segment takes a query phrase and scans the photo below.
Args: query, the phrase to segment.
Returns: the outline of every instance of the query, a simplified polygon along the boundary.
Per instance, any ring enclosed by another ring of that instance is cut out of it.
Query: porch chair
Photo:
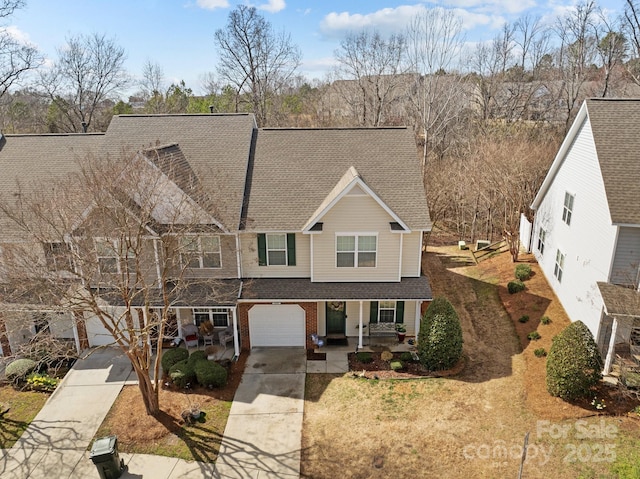
[[[187,348],[192,347],[198,347],[198,329],[196,325],[192,324],[187,324],[182,326],[182,332],[185,343]]]
[[[233,341],[233,328],[234,327],[230,326],[223,330],[218,333],[218,337],[220,345],[225,347],[226,348],[227,343]]]

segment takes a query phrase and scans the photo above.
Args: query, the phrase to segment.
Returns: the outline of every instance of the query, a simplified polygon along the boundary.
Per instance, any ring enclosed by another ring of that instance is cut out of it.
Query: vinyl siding
[[[214,278],[218,279],[231,278],[238,278],[237,266],[236,243],[234,235],[220,235],[221,259],[221,268],[186,269],[184,273],[184,278]]]
[[[314,264],[312,281],[336,282],[341,281],[399,281],[400,241],[400,235],[396,233],[391,233],[389,222],[394,220],[373,198],[367,196],[345,196],[322,218],[323,230],[321,234],[316,234],[314,238],[313,265]],[[353,268],[336,266],[336,233],[353,234],[365,234],[378,232],[377,246],[376,267]]]
[[[402,256],[402,277],[416,277],[420,276],[421,262],[421,246],[422,232],[414,232],[412,233],[403,235]]]
[[[587,119],[580,128],[538,210],[535,217],[533,245],[534,253],[545,275],[572,321],[582,320],[597,339],[602,307],[602,301],[596,286],[596,281],[607,281],[617,229],[611,224],[604,187],[589,123]],[[568,226],[562,221],[564,198],[567,191],[575,195],[571,222]],[[566,255],[561,283],[553,276],[557,249]],[[542,256],[537,249],[540,226],[546,230],[545,250]]]
[[[296,266],[259,266],[258,261],[258,256],[257,235],[253,233],[240,234],[242,265],[242,273],[244,277],[251,278],[280,278],[287,277],[308,278],[311,276],[310,271],[310,236],[296,233],[295,237],[296,247]]]
[[[610,282],[626,286],[631,285],[638,287],[639,272],[640,264],[640,228],[620,227],[619,230],[615,255],[612,267]]]

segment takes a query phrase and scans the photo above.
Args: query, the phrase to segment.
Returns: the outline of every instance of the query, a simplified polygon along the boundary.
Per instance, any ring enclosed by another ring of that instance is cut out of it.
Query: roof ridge
[[[115,117],[122,118],[138,118],[161,117],[228,117],[244,117],[251,116],[251,113],[174,113],[152,114],[136,113],[134,114],[123,114],[115,115]]]
[[[68,133],[12,133],[10,134],[2,133],[2,136],[15,138],[18,137],[73,137],[100,136],[104,136],[106,132],[90,132],[86,133],[80,132],[72,132]]]
[[[262,131],[330,131],[334,130],[341,131],[357,130],[368,131],[393,130],[407,130],[408,126],[371,126],[367,127],[263,127],[258,129]]]

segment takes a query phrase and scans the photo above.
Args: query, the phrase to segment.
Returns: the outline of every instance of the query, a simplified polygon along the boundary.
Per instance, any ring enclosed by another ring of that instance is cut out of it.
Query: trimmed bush
[[[371,363],[373,360],[372,354],[368,352],[358,352],[357,354],[356,352],[356,357],[357,361],[363,364]]]
[[[207,358],[207,354],[202,350],[196,350],[189,356],[188,361],[193,364],[201,360],[206,360]]]
[[[524,281],[530,278],[531,274],[531,267],[527,264],[518,264],[515,269],[515,278],[521,281]]]
[[[413,361],[413,357],[410,352],[406,351],[400,354],[400,360],[404,363],[414,362]]]
[[[433,300],[422,318],[420,330],[418,337],[418,352],[421,362],[428,370],[435,371],[448,369],[454,366],[461,358],[463,345],[462,331],[457,313],[447,298],[439,297]]]
[[[545,349],[543,348],[538,348],[534,350],[534,355],[537,357],[543,357],[547,356],[547,353]]]
[[[194,365],[186,359],[175,363],[169,370],[169,377],[176,386],[183,389],[194,383],[196,379],[196,373],[195,375]]]
[[[514,294],[524,290],[525,286],[523,282],[519,280],[515,280],[517,281],[510,281],[507,285],[507,287],[509,294]]]
[[[194,367],[197,381],[200,385],[211,388],[226,386],[227,378],[227,370],[218,363],[204,359],[202,359],[195,362]]]
[[[543,325],[547,325],[551,323],[551,319],[547,316],[543,316],[540,321]]]
[[[537,331],[532,331],[534,332],[530,332],[527,337],[528,337],[529,340],[538,340],[542,337],[541,336]]]
[[[597,346],[589,329],[580,321],[572,323],[554,338],[548,356],[546,368],[547,372],[546,382],[548,392],[552,395],[567,400],[591,397],[590,389],[598,383],[601,378],[601,374],[603,367],[603,361]]]
[[[36,362],[30,359],[22,358],[24,359],[18,359],[10,363],[6,366],[5,373],[6,378],[10,381],[17,383],[24,381],[31,372],[34,371],[37,366]]]
[[[394,371],[402,370],[404,367],[403,363],[400,361],[392,361],[390,364],[390,368]]]
[[[527,315],[523,315],[517,320],[521,323],[525,323],[529,321],[529,316]]]
[[[172,348],[164,351],[161,361],[162,368],[165,373],[169,372],[172,366],[181,361],[188,359],[189,353],[187,349],[183,348]]]

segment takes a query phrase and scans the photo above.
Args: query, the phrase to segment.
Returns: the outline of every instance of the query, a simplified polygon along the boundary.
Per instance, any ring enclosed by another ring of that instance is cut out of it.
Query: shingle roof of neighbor
[[[640,224],[640,99],[586,99],[587,110],[599,161],[612,221],[615,224]]]
[[[249,199],[246,207],[246,229],[256,231],[300,231],[351,166],[355,167],[365,184],[394,212],[412,229],[430,229],[431,225],[413,133],[405,128],[346,128],[324,129],[264,129],[258,130]]]
[[[640,315],[640,292],[633,289],[608,283],[598,282],[597,284],[603,300],[607,314],[613,316],[629,316],[636,317]]]

